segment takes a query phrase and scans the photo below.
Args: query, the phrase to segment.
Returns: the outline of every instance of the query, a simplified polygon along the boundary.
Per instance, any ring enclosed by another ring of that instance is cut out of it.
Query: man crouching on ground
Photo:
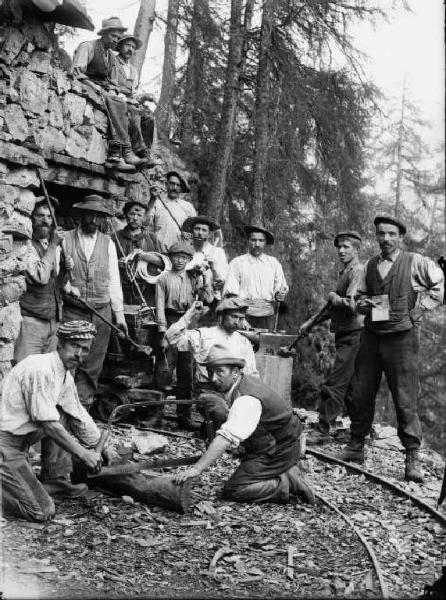
[[[88,488],[85,484],[72,485],[69,478],[72,468],[71,455],[77,457],[94,473],[99,473],[101,466],[101,456],[90,448],[94,448],[100,440],[100,431],[79,400],[71,371],[79,365],[83,357],[88,355],[96,330],[90,322],[80,321],[69,321],[59,326],[57,333],[59,339],[57,350],[51,353],[30,355],[15,366],[4,379],[0,410],[0,473],[2,509],[4,513],[34,521],[46,521],[55,515],[55,507],[51,495],[74,498],[84,495]],[[39,482],[28,460],[29,447],[42,440],[42,455],[41,482]]]
[[[223,498],[240,502],[270,502],[285,503],[289,501],[291,495],[296,495],[309,504],[314,504],[314,494],[304,479],[297,464],[300,454],[300,445],[299,440],[302,428],[300,421],[293,413],[291,405],[256,378],[242,373],[245,362],[242,358],[233,356],[229,349],[221,345],[214,345],[210,350],[205,364],[208,370],[209,378],[217,392],[224,394],[224,398],[216,395],[214,404],[208,407],[213,421],[219,420],[221,425],[209,447],[195,465],[176,475],[175,481],[178,485],[190,478],[197,477],[220,457],[224,452],[238,447],[242,442],[245,453],[241,455],[241,464],[226,483],[223,492]]]

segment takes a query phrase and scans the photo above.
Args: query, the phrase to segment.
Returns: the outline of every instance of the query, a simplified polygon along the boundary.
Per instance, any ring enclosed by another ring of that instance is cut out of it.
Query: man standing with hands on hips
[[[422,482],[422,475],[418,453],[421,443],[422,432],[418,412],[418,367],[419,327],[423,313],[441,304],[444,290],[443,273],[431,259],[419,254],[402,250],[402,244],[406,229],[405,225],[393,217],[379,216],[374,219],[376,238],[382,252],[368,261],[365,268],[365,279],[358,288],[358,311],[366,316],[356,368],[356,379],[352,401],[351,439],[342,456],[343,460],[362,463],[364,459],[364,439],[371,429],[374,417],[376,395],[384,372],[395,406],[398,424],[398,435],[406,451],[405,478],[410,481]]]

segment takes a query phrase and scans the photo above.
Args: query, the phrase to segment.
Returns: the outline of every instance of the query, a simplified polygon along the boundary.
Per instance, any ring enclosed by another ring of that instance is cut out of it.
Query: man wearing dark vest
[[[69,274],[71,278],[64,290],[63,321],[78,320],[88,321],[94,324],[97,331],[88,356],[77,369],[75,380],[81,403],[88,408],[93,402],[99,377],[105,357],[110,336],[110,328],[74,298],[70,292],[82,298],[109,320],[114,316],[117,325],[123,332],[128,333],[124,315],[123,299],[116,248],[110,237],[97,230],[107,216],[111,214],[101,197],[97,195],[89,195],[81,203],[73,204],[73,209],[78,209],[81,215],[80,224],[77,228],[66,233],[63,246],[65,256],[72,259],[73,267]]]
[[[417,403],[418,385],[418,358],[419,328],[423,312],[432,309],[441,304],[443,297],[443,273],[430,259],[419,254],[405,251],[401,248],[406,228],[401,222],[391,217],[381,216],[375,218],[376,238],[382,253],[369,260],[365,268],[365,279],[359,287],[358,311],[366,316],[356,367],[356,379],[352,400],[351,438],[342,455],[343,460],[362,463],[364,459],[364,437],[370,433],[374,417],[376,395],[384,372],[395,406],[398,425],[398,435],[406,451],[405,476],[407,480],[421,482],[422,476],[418,454],[422,435]]]
[[[61,316],[61,307],[60,290],[63,276],[58,275],[60,268],[60,245],[61,239],[55,230],[49,207],[45,199],[39,199],[34,208],[32,215],[33,235],[28,252],[26,269],[27,289],[20,299],[20,304],[22,319],[20,331],[14,347],[14,359],[16,364],[31,354],[41,354],[54,351],[57,345],[57,324]]]
[[[105,103],[109,122],[110,133],[108,163],[112,167],[121,170],[134,171],[136,167],[146,164],[145,160],[137,157],[133,152],[128,131],[129,127],[126,100],[111,80],[114,56],[112,51],[116,50],[117,43],[127,29],[122,24],[119,18],[112,17],[103,20],[98,39],[81,43],[76,50],[73,57],[73,75],[102,96]]]
[[[216,436],[204,454],[195,465],[175,475],[178,484],[190,478],[197,477],[225,452],[243,445],[240,465],[224,485],[223,498],[240,502],[270,502],[287,503],[293,494],[314,505],[314,494],[304,479],[297,463],[300,456],[300,437],[302,426],[290,404],[256,378],[242,373],[245,362],[242,358],[236,356],[225,346],[215,345],[210,350],[205,364],[214,387],[224,398],[216,395],[214,406],[209,406],[212,419],[221,423]]]

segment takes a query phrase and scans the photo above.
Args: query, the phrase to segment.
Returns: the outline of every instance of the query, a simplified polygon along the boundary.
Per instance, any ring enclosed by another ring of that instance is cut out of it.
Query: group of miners
[[[199,462],[174,476],[178,484],[197,476],[227,450],[234,450],[241,464],[224,486],[224,498],[250,502],[287,502],[293,495],[314,504],[314,495],[298,466],[302,426],[289,401],[265,385],[258,374],[254,349],[245,331],[275,331],[279,305],[286,300],[289,289],[280,261],[266,252],[275,237],[261,222],[244,225],[248,251],[229,262],[219,242],[220,225],[211,216],[199,215],[185,196],[190,189],[181,174],[173,169],[165,175],[166,190],[149,203],[143,199],[127,200],[122,210],[127,225],[109,235],[104,232],[106,219],[112,216],[109,201],[91,194],[71,207],[77,214],[77,226],[66,232],[55,226],[52,199],[40,197],[32,213],[33,234],[26,261],[27,289],[20,302],[22,320],[14,355],[16,364],[4,379],[0,415],[0,471],[4,512],[30,519],[46,520],[54,514],[53,496],[79,497],[87,492],[85,483],[71,483],[72,457],[83,462],[92,473],[100,472],[103,456],[95,450],[101,434],[90,414],[112,332],[107,320],[128,336],[124,305],[152,306],[158,334],[156,363],[176,374],[175,394],[178,399],[200,398],[199,410],[212,420],[217,433]],[[400,440],[406,451],[405,479],[422,481],[418,452],[421,442],[421,428],[417,409],[419,325],[423,312],[439,306],[444,296],[443,272],[429,258],[404,250],[405,225],[393,217],[379,216],[373,221],[380,252],[364,264],[360,263],[361,237],[357,231],[340,231],[333,240],[342,267],[336,289],[329,294],[324,309],[301,326],[299,335],[307,333],[316,325],[330,318],[336,349],[335,363],[320,392],[319,421],[307,439],[307,444],[322,444],[330,440],[330,428],[345,407],[351,420],[350,439],[341,458],[363,463],[365,439],[373,424],[376,395],[384,372],[395,404]],[[140,42],[136,37],[124,35],[125,29],[116,17],[105,20],[97,41],[82,43],[74,55],[74,74],[104,97],[111,130],[109,162],[119,168],[134,168],[150,162],[147,131],[154,135],[153,117],[134,100],[136,77],[130,59]],[[41,440],[41,472],[38,480],[27,458],[31,446]],[[178,426],[194,429],[189,405],[177,405]]]

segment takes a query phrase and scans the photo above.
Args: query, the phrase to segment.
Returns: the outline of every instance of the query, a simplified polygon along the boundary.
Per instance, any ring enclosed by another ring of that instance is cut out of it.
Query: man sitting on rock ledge
[[[102,96],[109,121],[110,135],[107,165],[117,169],[127,171],[134,171],[136,167],[147,165],[145,158],[138,158],[133,152],[129,134],[129,127],[126,98],[120,93],[118,88],[111,81],[113,67],[115,58],[111,50],[116,50],[117,44],[126,29],[118,17],[111,17],[102,21],[102,27],[98,33],[99,39],[84,42],[79,45],[74,54],[73,61],[73,75]]]

